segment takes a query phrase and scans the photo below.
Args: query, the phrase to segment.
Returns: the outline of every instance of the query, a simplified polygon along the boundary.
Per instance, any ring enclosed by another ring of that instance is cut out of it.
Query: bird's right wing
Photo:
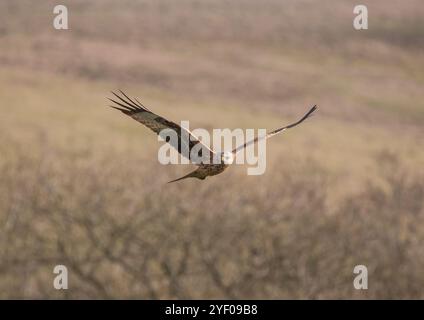
[[[118,106],[111,106],[127,115],[146,126],[158,135],[162,136],[165,140],[181,154],[188,159],[190,159],[191,151],[196,145],[200,143],[202,152],[207,152],[208,154],[203,159],[208,158],[211,163],[215,154],[214,151],[204,144],[187,129],[182,127],[175,123],[167,120],[159,115],[155,114],[148,109],[136,99],[129,98],[124,92],[120,91],[121,96],[113,92],[111,93],[119,100],[109,99]],[[177,135],[179,141],[174,141],[170,139],[169,130],[174,131]]]
[[[233,154],[236,154],[241,151],[248,146],[254,144],[260,140],[267,139],[286,130],[290,128],[292,128],[298,125],[311,116],[311,114],[318,108],[315,104],[301,119],[296,122],[283,127],[277,129],[271,132],[264,136],[258,136],[252,140],[249,141],[244,144],[239,146],[233,150],[232,151]]]

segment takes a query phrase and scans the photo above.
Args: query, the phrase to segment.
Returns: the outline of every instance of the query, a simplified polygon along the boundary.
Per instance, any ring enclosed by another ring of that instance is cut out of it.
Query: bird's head
[[[221,162],[228,165],[232,164],[234,160],[234,156],[232,152],[223,152],[221,155]]]

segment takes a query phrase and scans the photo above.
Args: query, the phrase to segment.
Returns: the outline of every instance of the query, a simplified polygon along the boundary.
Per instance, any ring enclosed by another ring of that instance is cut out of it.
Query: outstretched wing
[[[308,118],[318,107],[315,104],[301,119],[296,122],[286,126],[277,129],[271,132],[264,136],[259,136],[252,140],[247,142],[243,145],[239,146],[232,151],[233,154],[236,154],[248,146],[253,144],[260,140],[265,139],[267,139],[288,129],[294,127],[298,125]]]
[[[184,128],[173,122],[169,121],[162,117],[152,112],[136,99],[132,99],[119,89],[121,96],[113,92],[111,93],[119,100],[110,99],[117,106],[110,106],[116,109],[131,117],[144,125],[163,138],[182,155],[188,159],[191,159],[190,155],[193,148],[200,143],[198,147],[199,152],[209,153],[203,157],[203,159],[208,158],[211,162],[215,154],[209,147],[199,141],[189,130]],[[170,139],[170,130],[176,133],[178,139]]]

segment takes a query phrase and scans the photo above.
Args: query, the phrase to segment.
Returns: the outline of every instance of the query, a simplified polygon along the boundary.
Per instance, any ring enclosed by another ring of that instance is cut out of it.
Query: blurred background
[[[421,0],[362,1],[262,0],[136,0],[0,1],[0,298],[162,298],[327,299],[424,298],[424,152],[422,146],[424,114],[424,7]],[[192,170],[191,166],[161,166],[156,158],[160,143],[152,132],[109,107],[106,98],[117,88],[137,97],[152,110],[176,122],[190,119],[190,128],[275,128],[298,118],[314,103],[321,107],[314,117],[302,126],[268,141],[267,170],[263,176],[246,176],[246,166],[235,166],[218,176],[203,181],[189,180],[167,186],[166,182]],[[356,31],[353,27],[353,7],[359,3],[368,6],[369,30]],[[53,288],[53,267],[62,264],[69,268],[69,290],[58,291]],[[53,7],[59,3],[68,6],[69,30],[53,29]],[[353,286],[355,264],[368,266],[368,290],[358,291]]]

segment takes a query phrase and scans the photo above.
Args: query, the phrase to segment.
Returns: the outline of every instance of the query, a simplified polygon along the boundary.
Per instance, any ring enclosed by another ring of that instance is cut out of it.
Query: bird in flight
[[[131,99],[123,91],[119,90],[120,94],[112,93],[116,98],[116,100],[108,98],[116,105],[109,106],[120,111],[146,126],[158,135],[164,130],[172,130],[177,134],[178,138],[177,143],[172,144],[172,140],[165,140],[181,154],[185,157],[189,159],[192,150],[196,145],[200,143],[203,150],[208,151],[206,157],[209,161],[197,163],[197,169],[190,173],[182,177],[175,180],[169,181],[169,183],[179,181],[188,178],[195,178],[203,180],[207,177],[216,175],[222,173],[234,161],[236,154],[243,150],[248,146],[254,144],[262,139],[267,139],[284,131],[298,125],[308,118],[317,108],[316,104],[299,120],[293,123],[275,130],[264,136],[258,136],[252,140],[245,143],[237,147],[230,152],[216,152],[211,149],[194,136],[189,130],[154,113],[147,108],[135,98]],[[187,137],[188,147],[189,154],[183,153],[182,148],[184,142],[182,137]]]

